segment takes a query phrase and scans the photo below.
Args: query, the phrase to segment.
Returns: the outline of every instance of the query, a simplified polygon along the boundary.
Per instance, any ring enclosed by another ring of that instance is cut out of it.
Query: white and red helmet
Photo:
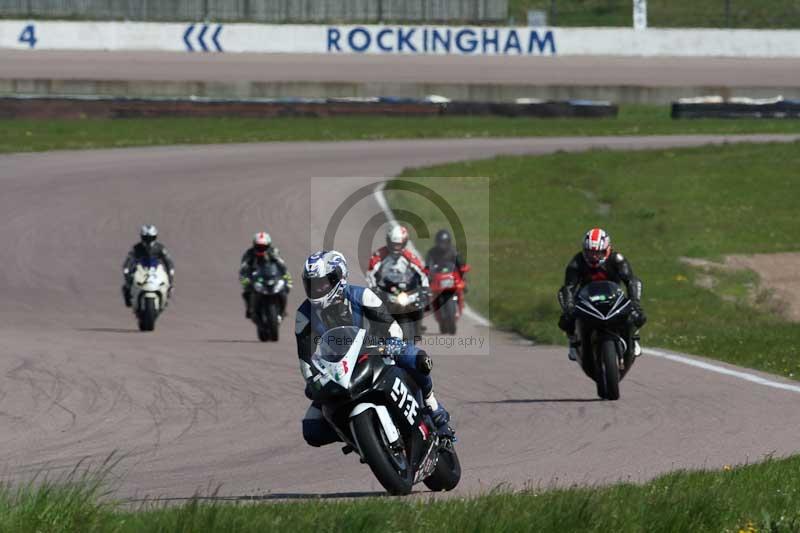
[[[403,226],[399,224],[393,224],[388,230],[386,236],[386,244],[390,253],[400,253],[406,247],[408,240],[408,230]]]
[[[596,267],[600,266],[607,260],[611,253],[611,238],[602,228],[593,228],[586,233],[583,242],[583,256],[587,263],[592,267]]]
[[[265,232],[258,232],[254,234],[252,242],[256,257],[264,257],[272,242],[271,236]]]

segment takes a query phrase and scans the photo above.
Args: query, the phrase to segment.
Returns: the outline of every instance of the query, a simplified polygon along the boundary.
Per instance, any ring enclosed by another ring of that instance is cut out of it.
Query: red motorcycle
[[[469,265],[464,265],[461,270],[457,269],[455,264],[451,263],[435,264],[430,266],[429,273],[431,296],[431,305],[434,311],[434,315],[439,325],[440,333],[454,335],[456,331],[456,323],[462,314],[464,305],[464,291],[466,284],[462,276],[470,270]]]

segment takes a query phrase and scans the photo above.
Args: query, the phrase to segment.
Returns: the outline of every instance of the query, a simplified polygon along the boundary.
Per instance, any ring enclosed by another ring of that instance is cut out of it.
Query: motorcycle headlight
[[[410,299],[407,293],[403,292],[401,292],[401,293],[397,295],[397,303],[402,306],[404,306],[408,304],[410,300]]]

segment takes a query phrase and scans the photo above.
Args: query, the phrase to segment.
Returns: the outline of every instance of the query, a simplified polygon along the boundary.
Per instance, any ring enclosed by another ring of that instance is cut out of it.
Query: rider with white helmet
[[[407,227],[393,222],[389,227],[386,234],[386,246],[379,248],[371,257],[368,265],[366,277],[370,288],[375,288],[378,283],[378,277],[384,260],[388,257],[392,255],[396,256],[401,255],[407,260],[410,267],[419,279],[418,280],[423,290],[427,292],[429,287],[429,281],[422,262],[412,251],[407,248],[409,237]]]
[[[125,304],[128,308],[132,306],[130,290],[133,279],[133,272],[136,265],[140,260],[147,258],[153,258],[159,260],[164,266],[168,274],[170,283],[170,293],[174,286],[174,275],[175,271],[174,264],[166,248],[162,243],[158,241],[158,229],[153,224],[146,224],[140,227],[140,241],[136,243],[128,254],[123,264],[124,283],[122,287],[122,292]]]
[[[432,391],[433,385],[430,375],[432,364],[428,354],[411,343],[401,342],[402,332],[397,323],[388,312],[380,299],[371,289],[347,283],[348,272],[346,258],[340,252],[323,250],[309,256],[304,266],[302,279],[307,298],[297,310],[295,331],[302,375],[307,379],[310,375],[311,358],[316,347],[314,340],[332,328],[340,326],[354,326],[366,329],[371,337],[384,340],[399,352],[394,356],[397,365],[406,370],[421,388],[434,422],[440,428],[446,428],[450,415],[437,401]],[[335,431],[324,419],[318,404],[312,403],[303,420],[303,436],[311,446],[321,446],[340,440]]]
[[[273,244],[269,233],[262,231],[253,235],[251,247],[245,251],[240,262],[239,277],[243,290],[242,295],[245,305],[247,319],[251,318],[250,300],[251,284],[251,273],[265,262],[274,262],[277,266],[286,283],[286,287],[281,296],[281,304],[280,317],[285,316],[285,310],[289,291],[292,287],[292,279],[284,261],[280,256],[279,250]]]
[[[635,276],[627,259],[612,248],[611,237],[602,228],[593,228],[586,233],[583,240],[582,251],[575,255],[567,266],[564,284],[557,295],[563,311],[558,325],[567,335],[570,343],[569,360],[576,360],[578,340],[575,335],[575,298],[580,288],[593,281],[607,280],[625,285],[628,296],[633,306],[631,317],[635,328],[643,327],[647,319],[641,306],[642,290],[642,282]],[[635,354],[639,355],[638,333],[633,332]]]

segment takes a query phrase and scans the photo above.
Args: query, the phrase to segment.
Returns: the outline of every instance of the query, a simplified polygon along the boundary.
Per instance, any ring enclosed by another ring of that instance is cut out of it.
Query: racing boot
[[[123,285],[121,289],[122,289],[123,301],[124,299],[125,306],[129,308],[132,307],[132,303],[130,289],[127,285]]]
[[[245,292],[243,294],[242,292],[242,297],[245,304],[245,318],[247,319],[251,319],[252,317],[252,313],[250,308],[250,304],[249,293]]]
[[[568,338],[569,342],[569,346],[568,357],[570,361],[577,361],[577,350],[579,346],[579,341],[575,335],[569,335]]]
[[[632,333],[632,338],[634,346],[634,351],[633,353],[635,357],[639,357],[642,353],[642,349],[640,343],[640,337],[639,330],[637,330]]]
[[[446,436],[453,436],[453,430],[449,426],[450,416],[448,411],[440,404],[439,404],[432,391],[425,399],[426,408],[428,411],[439,435]]]

